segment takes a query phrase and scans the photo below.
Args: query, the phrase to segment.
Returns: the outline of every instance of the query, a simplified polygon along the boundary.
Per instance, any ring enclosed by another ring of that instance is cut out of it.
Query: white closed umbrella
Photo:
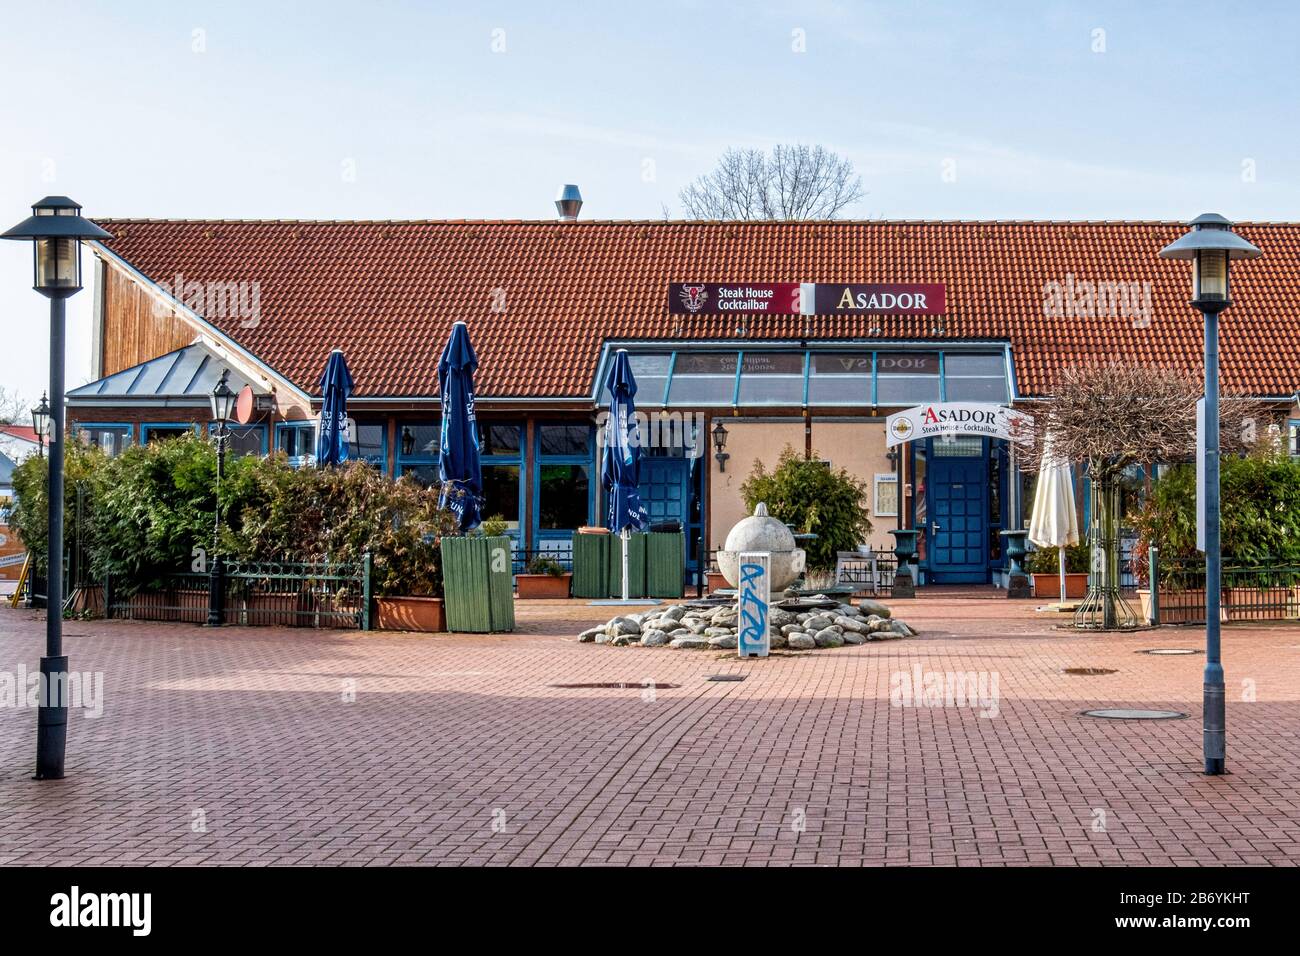
[[[1069,463],[1055,455],[1050,434],[1046,439],[1036,487],[1028,539],[1039,547],[1054,547],[1058,549],[1060,581],[1060,596],[1062,604],[1066,599],[1065,569],[1066,565],[1064,548],[1078,543],[1079,537],[1074,495],[1073,478]]]

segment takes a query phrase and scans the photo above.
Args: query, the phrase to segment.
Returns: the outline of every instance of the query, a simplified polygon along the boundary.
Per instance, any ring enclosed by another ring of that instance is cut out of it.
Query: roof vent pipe
[[[583,202],[578,186],[573,184],[567,184],[560,187],[555,200],[555,205],[561,222],[572,222],[576,221]]]

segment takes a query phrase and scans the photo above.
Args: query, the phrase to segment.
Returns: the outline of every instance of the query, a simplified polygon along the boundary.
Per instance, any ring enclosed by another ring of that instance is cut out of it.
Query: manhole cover
[[[1063,673],[1070,675],[1081,676],[1098,676],[1112,674],[1118,671],[1114,669],[1095,667],[1068,667],[1063,669]]]
[[[736,682],[745,680],[745,675],[739,674],[715,674],[706,677],[706,681],[721,682]]]
[[[637,682],[607,682],[585,683],[556,683],[545,685],[550,688],[561,689],[634,689],[638,690],[645,689],[673,689],[681,686],[676,684],[647,681]]]
[[[1164,656],[1194,655],[1203,653],[1200,649],[1180,648],[1158,648],[1154,649],[1147,649],[1136,652],[1151,655]]]
[[[1101,709],[1084,711],[1083,715],[1097,718],[1123,720],[1152,720],[1183,719],[1188,715],[1180,712],[1157,710],[1124,709]]]

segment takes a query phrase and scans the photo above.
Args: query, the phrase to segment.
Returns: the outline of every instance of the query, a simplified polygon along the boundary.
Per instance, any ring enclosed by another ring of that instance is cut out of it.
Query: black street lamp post
[[[1197,451],[1204,456],[1204,540],[1206,559],[1206,663],[1203,680],[1203,747],[1205,775],[1224,774],[1226,766],[1226,729],[1225,686],[1220,645],[1221,585],[1220,511],[1219,372],[1218,332],[1219,314],[1232,304],[1229,295],[1229,260],[1262,256],[1261,250],[1231,231],[1231,223],[1221,215],[1206,213],[1189,223],[1193,230],[1159,251],[1162,258],[1192,260],[1194,264],[1192,306],[1202,312],[1204,320],[1204,355],[1205,369],[1204,448]],[[1157,585],[1151,582],[1153,595]]]
[[[46,197],[32,207],[33,215],[2,234],[0,238],[32,241],[34,253],[34,289],[50,300],[50,325],[49,448],[46,633],[46,653],[40,662],[40,695],[38,701],[36,780],[59,779],[64,776],[67,723],[66,695],[68,660],[62,651],[64,456],[64,370],[66,299],[81,289],[80,241],[84,239],[112,239],[112,235],[81,216],[81,206],[65,196]]]
[[[210,396],[212,417],[215,425],[214,434],[216,445],[217,463],[213,550],[210,566],[208,626],[219,626],[223,623],[224,609],[224,566],[219,545],[220,523],[220,493],[221,481],[224,476],[224,459],[229,432],[228,427],[237,397],[227,384],[229,370],[223,370],[221,377]]]
[[[45,439],[49,436],[50,418],[50,408],[48,402],[47,394],[43,392],[39,406],[31,410],[33,428],[38,440],[38,457],[43,457]]]

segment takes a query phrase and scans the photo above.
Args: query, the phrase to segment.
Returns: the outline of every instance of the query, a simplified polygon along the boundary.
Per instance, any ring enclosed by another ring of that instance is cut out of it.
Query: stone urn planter
[[[771,556],[771,589],[775,594],[795,583],[805,569],[807,552],[797,547],[794,535],[786,525],[769,515],[765,503],[760,502],[756,507],[754,514],[739,521],[730,531],[725,540],[724,549],[718,552],[717,559],[719,570],[726,581],[732,588],[738,585],[740,554],[744,552],[769,552]]]
[[[444,603],[442,598],[406,596],[375,597],[377,627],[382,630],[392,630],[430,632],[438,632],[446,630]]]
[[[567,599],[570,595],[570,584],[573,574],[554,575],[545,573],[537,574],[522,573],[515,575],[518,599]]]

